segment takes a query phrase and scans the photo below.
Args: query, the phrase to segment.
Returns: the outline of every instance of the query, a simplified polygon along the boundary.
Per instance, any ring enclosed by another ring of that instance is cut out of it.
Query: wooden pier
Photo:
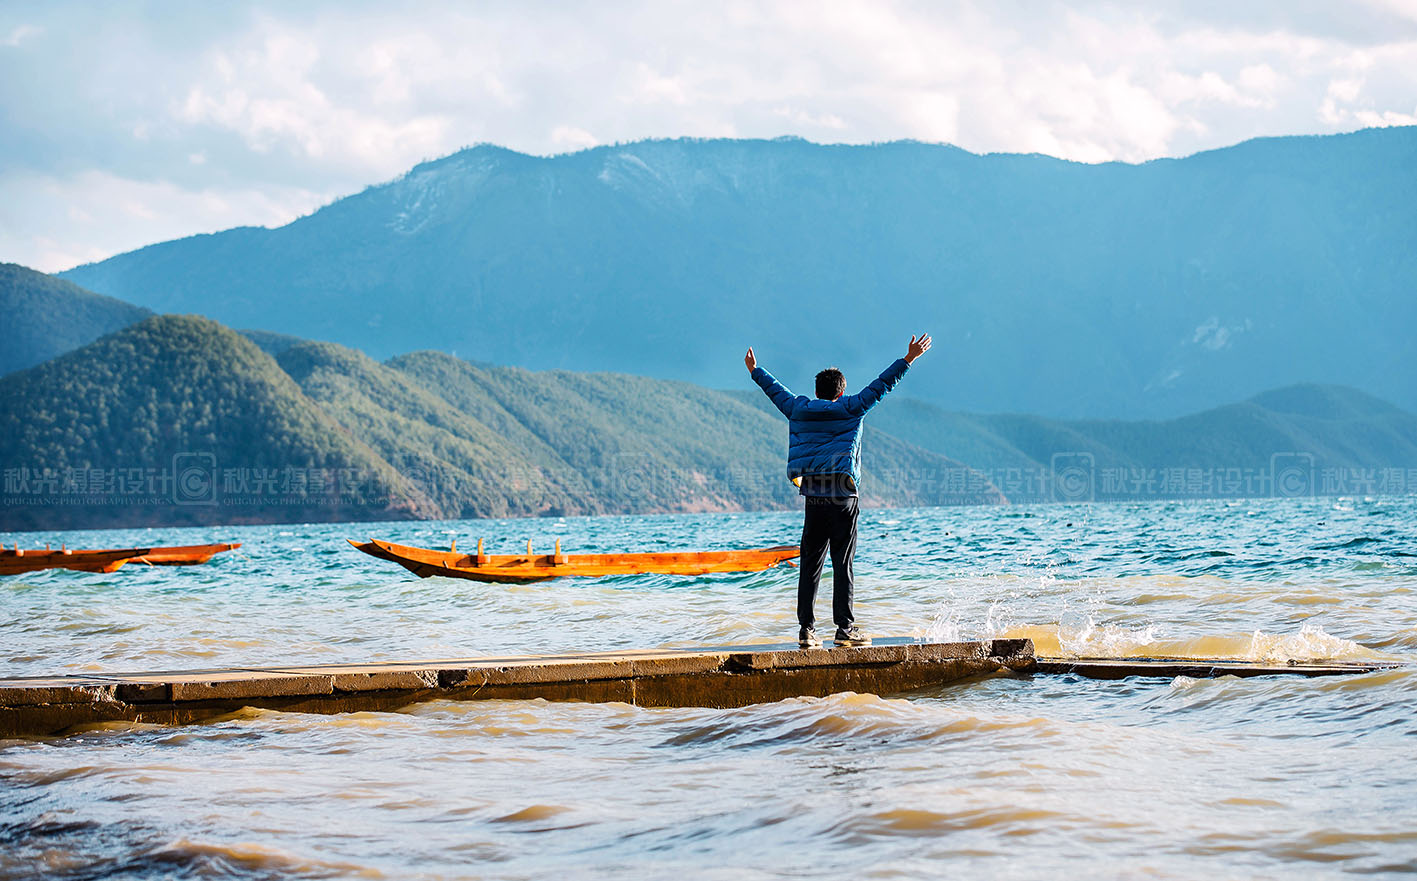
[[[1345,661],[1303,661],[1275,662],[1227,659],[1167,658],[1117,658],[1073,659],[1040,657],[1036,659],[1034,672],[1044,674],[1074,674],[1089,679],[1116,680],[1132,677],[1191,678],[1247,677],[1280,675],[1325,676],[1360,674],[1401,667],[1398,663]]]
[[[649,707],[733,707],[803,696],[821,696],[844,691],[888,695],[995,674],[1071,674],[1090,678],[1297,675],[1350,675],[1398,666],[1380,663],[1308,663],[1270,664],[1228,660],[1148,658],[1112,659],[1036,658],[1031,640],[1007,639],[952,643],[920,643],[908,638],[885,638],[870,646],[802,650],[793,645],[743,645],[679,650],[669,649],[504,657],[482,657],[399,663],[252,667],[164,672],[110,673],[0,679],[0,737],[46,736],[84,725],[120,721],[182,725],[249,707],[316,713],[392,710],[424,700],[536,699],[624,703]]]
[[[410,663],[222,669],[167,672],[105,673],[0,680],[0,737],[48,735],[77,726],[112,721],[183,724],[250,707],[317,713],[389,710],[427,699],[535,699],[616,702],[653,707],[733,707],[803,696],[822,696],[843,691],[888,694],[1005,671],[1028,672],[1035,665],[1032,642],[1022,639],[926,644],[894,638],[872,646],[800,650],[794,645],[739,646],[686,650],[651,650],[536,656],[467,658]]]

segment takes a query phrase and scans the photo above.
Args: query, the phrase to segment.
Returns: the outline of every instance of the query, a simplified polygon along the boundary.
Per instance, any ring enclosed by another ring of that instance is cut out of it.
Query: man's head
[[[816,394],[819,399],[834,401],[841,397],[845,390],[845,376],[837,367],[830,367],[816,374]]]

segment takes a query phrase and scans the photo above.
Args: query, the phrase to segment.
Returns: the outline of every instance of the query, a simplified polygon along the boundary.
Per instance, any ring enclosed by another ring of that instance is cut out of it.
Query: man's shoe
[[[872,641],[870,637],[865,635],[858,627],[853,626],[849,628],[838,628],[835,634],[834,641],[836,646],[842,647],[870,645]]]
[[[814,628],[810,627],[804,627],[799,630],[799,647],[804,649],[808,648],[821,647],[822,643]]]

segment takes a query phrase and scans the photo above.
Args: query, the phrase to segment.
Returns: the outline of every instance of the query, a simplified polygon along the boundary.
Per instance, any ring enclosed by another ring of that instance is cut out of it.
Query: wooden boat
[[[402,545],[375,539],[364,543],[349,540],[352,546],[370,555],[397,563],[420,577],[437,575],[500,583],[528,583],[566,576],[600,576],[649,573],[688,575],[715,573],[760,571],[799,556],[799,549],[796,545],[731,551],[589,554],[562,554],[559,539],[552,554],[534,555],[529,541],[525,555],[485,555],[481,539],[474,555],[457,551],[455,541],[449,550],[428,549]]]
[[[147,548],[97,550],[43,549],[19,549],[17,545],[15,549],[0,549],[0,575],[13,575],[58,568],[90,572],[114,572],[133,559],[152,550]]]
[[[207,562],[217,553],[240,547],[240,543],[222,543],[209,545],[114,549],[53,549],[48,546],[44,549],[0,548],[0,575],[14,575],[59,568],[77,571],[112,573],[131,561],[153,565],[194,565]]]
[[[134,558],[129,562],[144,564],[172,566],[183,565],[198,565],[208,562],[215,554],[241,548],[241,543],[222,543],[203,545],[159,547],[151,549],[146,553]]]

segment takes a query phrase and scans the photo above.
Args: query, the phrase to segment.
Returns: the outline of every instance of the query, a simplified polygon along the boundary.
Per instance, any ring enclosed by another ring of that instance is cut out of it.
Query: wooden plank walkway
[[[1090,679],[1116,680],[1135,676],[1172,678],[1183,676],[1194,678],[1245,677],[1280,675],[1322,676],[1351,675],[1398,668],[1405,665],[1384,662],[1294,661],[1283,663],[1223,659],[1155,658],[1072,659],[1040,657],[1036,660],[1035,672],[1045,674],[1074,674]]]
[[[801,650],[794,645],[732,646],[686,650],[645,650],[533,656],[462,658],[419,662],[91,674],[0,680],[0,737],[48,735],[81,725],[113,721],[183,724],[250,706],[300,712],[330,713],[393,709],[427,699],[534,699],[623,702],[643,706],[734,707],[800,696],[822,696],[843,691],[888,694],[1004,671],[1028,672],[1034,663],[1032,642],[1021,639],[922,644],[903,638],[882,640],[873,646]]]
[[[1090,678],[1300,675],[1350,675],[1397,667],[1386,663],[1310,663],[1268,664],[1229,660],[1158,658],[1086,659],[1036,658],[1031,640],[1007,639],[950,643],[923,643],[904,637],[878,639],[873,646],[801,650],[794,644],[732,646],[451,659],[393,663],[254,667],[0,679],[0,737],[53,735],[78,726],[117,721],[180,725],[251,707],[318,713],[391,710],[427,699],[541,699],[625,703],[650,707],[733,707],[803,696],[822,696],[839,692],[893,694],[994,674],[1072,674]]]

